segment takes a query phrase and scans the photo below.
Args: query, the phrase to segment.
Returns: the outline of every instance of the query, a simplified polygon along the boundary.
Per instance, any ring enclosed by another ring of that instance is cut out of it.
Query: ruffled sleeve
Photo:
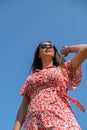
[[[82,73],[81,66],[79,66],[75,71],[72,67],[72,59],[69,60],[64,63],[65,65],[68,76],[69,81],[68,84],[68,89],[70,90],[74,89],[78,87],[81,81],[82,77]]]
[[[24,96],[25,96],[25,95],[29,97],[33,90],[32,89],[32,81],[30,79],[30,75],[25,81],[23,84],[23,86],[22,86],[20,91],[19,94],[19,95]]]

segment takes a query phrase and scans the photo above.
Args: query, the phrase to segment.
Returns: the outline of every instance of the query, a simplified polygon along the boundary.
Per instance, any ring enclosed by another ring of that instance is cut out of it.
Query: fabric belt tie
[[[66,99],[67,100],[71,101],[83,112],[85,112],[85,108],[84,107],[80,102],[66,94],[66,93],[61,91],[61,92],[57,90],[58,94],[59,95]]]

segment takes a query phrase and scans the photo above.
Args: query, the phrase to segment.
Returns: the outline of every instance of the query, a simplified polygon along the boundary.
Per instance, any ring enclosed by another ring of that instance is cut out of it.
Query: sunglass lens
[[[51,48],[55,47],[51,44],[49,44],[49,47]]]
[[[46,48],[47,45],[46,44],[42,44],[40,45],[42,49]]]

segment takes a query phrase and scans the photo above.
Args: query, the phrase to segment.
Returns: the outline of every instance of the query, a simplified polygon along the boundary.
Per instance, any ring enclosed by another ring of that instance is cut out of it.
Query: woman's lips
[[[45,50],[46,53],[53,52],[50,50]]]

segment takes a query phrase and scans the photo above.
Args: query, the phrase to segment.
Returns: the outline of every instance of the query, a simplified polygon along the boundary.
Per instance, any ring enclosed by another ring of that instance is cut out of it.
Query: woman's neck
[[[44,60],[46,61],[42,61],[43,67],[44,68],[51,66],[53,66],[53,60],[49,61],[51,60]]]

